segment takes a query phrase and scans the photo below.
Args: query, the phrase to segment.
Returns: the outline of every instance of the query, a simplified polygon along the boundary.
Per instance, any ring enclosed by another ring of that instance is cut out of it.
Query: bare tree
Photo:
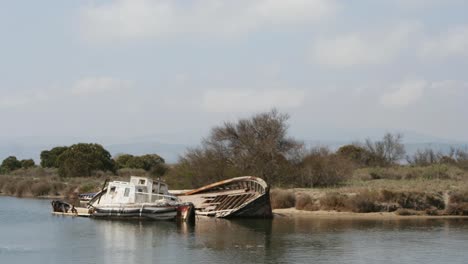
[[[347,179],[351,176],[353,168],[353,164],[351,160],[342,155],[331,152],[328,148],[324,147],[312,148],[303,159],[301,166],[302,168],[298,183],[302,186],[307,187],[332,186],[340,183]]]
[[[382,140],[374,142],[367,138],[364,148],[370,153],[371,159],[371,163],[382,166],[391,165],[404,158],[405,152],[406,152],[404,146],[402,142],[403,136],[402,134],[396,134],[386,133],[382,139]]]
[[[290,166],[290,162],[299,148],[303,147],[301,143],[287,136],[287,131],[288,127],[287,122],[289,116],[285,114],[280,114],[276,109],[268,112],[259,114],[247,119],[242,119],[237,122],[226,122],[221,126],[213,128],[209,137],[204,140],[200,148],[189,150],[181,160],[187,164],[192,164],[192,167],[197,167],[196,164],[218,164],[218,168],[215,173],[220,173],[219,177],[226,177],[226,172],[244,174],[249,174],[259,176],[272,183],[278,183],[287,176],[286,167]],[[193,177],[206,177],[200,169]]]
[[[441,152],[435,152],[434,150],[430,149],[426,149],[424,150],[417,150],[411,157],[409,156],[406,158],[409,164],[416,165],[426,166],[428,165],[440,163],[444,156]]]

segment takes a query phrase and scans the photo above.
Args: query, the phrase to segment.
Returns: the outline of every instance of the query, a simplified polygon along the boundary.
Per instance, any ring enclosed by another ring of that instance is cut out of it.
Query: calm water
[[[272,221],[255,220],[231,221],[219,219],[210,219],[198,220],[196,226],[190,226],[168,222],[120,222],[55,216],[51,215],[49,201],[0,197],[0,263],[192,263],[372,263],[468,263],[468,220],[408,220],[392,221],[320,220],[277,218]]]

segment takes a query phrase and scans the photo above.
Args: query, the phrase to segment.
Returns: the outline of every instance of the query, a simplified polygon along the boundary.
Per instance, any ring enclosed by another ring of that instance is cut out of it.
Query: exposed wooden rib
[[[200,215],[204,215],[220,217],[271,217],[271,206],[269,202],[269,188],[265,181],[259,178],[250,176],[244,176],[222,181],[205,186],[195,190],[187,191],[178,195],[183,201],[195,203],[197,209],[196,213]]]

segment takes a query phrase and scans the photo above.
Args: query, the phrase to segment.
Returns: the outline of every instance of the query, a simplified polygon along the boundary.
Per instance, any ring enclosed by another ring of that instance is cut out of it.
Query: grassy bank
[[[329,188],[311,188],[273,189],[271,193],[272,208],[294,208],[309,211],[329,210],[341,212],[367,213],[376,212],[393,212],[399,215],[468,215],[468,173],[456,167],[441,165],[422,167],[405,167],[401,166],[390,168],[367,168],[356,170],[351,178],[340,185]]]

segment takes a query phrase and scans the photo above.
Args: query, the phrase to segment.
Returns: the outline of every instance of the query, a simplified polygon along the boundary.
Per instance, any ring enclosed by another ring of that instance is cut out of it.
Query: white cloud
[[[299,90],[284,90],[274,89],[272,90],[210,90],[205,92],[203,98],[202,107],[206,110],[212,112],[243,112],[267,110],[274,107],[281,108],[293,108],[300,107],[304,101],[304,92]]]
[[[389,107],[403,107],[411,104],[415,102],[420,99],[423,95],[425,89],[427,89],[429,85],[427,81],[421,80],[416,80],[414,81],[408,81],[393,87],[392,91],[386,93],[381,97],[380,101],[384,106]]]
[[[378,32],[366,33],[357,32],[347,33],[330,38],[324,38],[318,39],[312,49],[312,61],[324,65],[335,67],[346,67],[358,65],[370,65],[385,64],[390,62],[395,59],[404,48],[408,47],[410,38],[420,29],[418,23],[408,23],[402,24],[389,30],[382,30]]]
[[[329,17],[335,13],[337,6],[335,0],[241,0],[237,1],[217,0],[204,0],[187,2],[168,0],[115,0],[105,4],[94,4],[82,10],[81,15],[81,26],[84,36],[92,40],[139,39],[186,34],[202,34],[231,35],[247,33],[268,26],[288,25],[315,21]]]
[[[10,94],[3,94],[0,98],[0,108],[4,108],[4,109],[21,107],[30,105],[39,102],[43,102],[49,99],[47,92],[40,90],[35,90],[37,91],[31,90],[33,91],[26,91]]]
[[[71,89],[71,94],[76,95],[83,96],[96,94],[101,93],[107,93],[116,91],[124,89],[130,87],[130,82],[122,80],[112,78],[108,77],[95,77],[91,78],[85,78],[80,80],[75,83]]]
[[[430,38],[425,41],[421,50],[421,56],[428,58],[443,58],[453,56],[468,56],[468,26],[460,26],[451,29],[446,32],[445,33],[431,39]]]

